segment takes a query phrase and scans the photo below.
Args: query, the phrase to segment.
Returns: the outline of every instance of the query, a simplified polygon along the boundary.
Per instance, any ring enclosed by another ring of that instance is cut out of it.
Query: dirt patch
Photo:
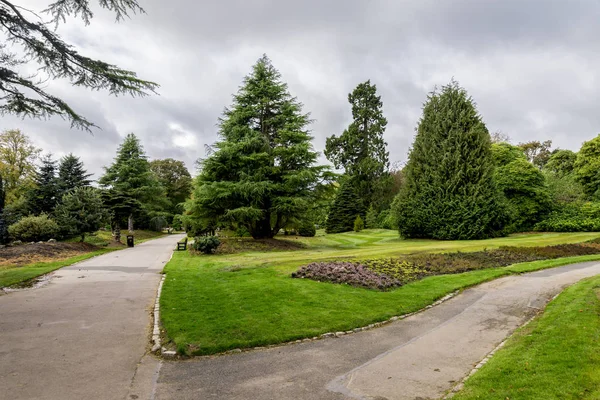
[[[304,249],[306,246],[299,242],[295,242],[291,240],[269,239],[236,238],[235,238],[222,238],[221,243],[216,252],[218,254],[229,254],[252,251],[256,251],[260,252],[265,251],[288,251]]]
[[[15,267],[40,262],[56,261],[76,256],[82,254],[97,250],[97,247],[86,243],[57,243],[38,243],[7,247],[0,249],[0,267],[6,267],[4,266]]]

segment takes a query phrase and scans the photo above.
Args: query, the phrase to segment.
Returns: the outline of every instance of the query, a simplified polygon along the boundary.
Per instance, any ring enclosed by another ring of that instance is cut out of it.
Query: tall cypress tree
[[[88,174],[84,167],[83,162],[77,157],[71,153],[59,160],[58,171],[58,184],[60,193],[64,194],[76,188],[90,186],[91,181],[88,178],[93,174]]]
[[[35,176],[35,187],[28,193],[28,207],[31,213],[38,215],[43,213],[52,214],[59,200],[59,194],[58,183],[56,175],[56,161],[52,159],[52,154],[47,154],[42,160],[42,162]]]
[[[423,115],[419,123],[416,136],[405,171],[406,181],[394,203],[394,208],[398,218],[400,234],[405,237],[419,237],[441,239],[481,239],[500,235],[507,216],[497,187],[494,181],[494,164],[491,151],[490,135],[471,98],[456,82],[452,83],[430,93],[423,109]]]
[[[220,139],[214,146],[214,152],[201,163],[201,173],[197,179],[193,200],[188,205],[188,210],[193,218],[206,226],[214,226],[214,222],[227,221],[246,227],[254,238],[271,238],[282,228],[305,217],[310,205],[314,203],[315,189],[326,167],[314,165],[318,155],[312,148],[311,137],[307,128],[310,122],[309,115],[302,112],[302,104],[289,94],[287,85],[281,81],[281,76],[265,55],[253,66],[251,74],[245,78],[244,83],[233,97],[233,105],[226,109],[220,121]]]
[[[368,80],[358,85],[348,96],[348,100],[351,105],[353,121],[340,137],[333,136],[327,137],[325,155],[333,163],[336,168],[343,168],[351,183],[367,207],[372,203],[378,180],[384,176],[389,166],[389,154],[386,150],[387,143],[382,139],[388,121],[383,115],[381,96],[377,96],[377,87]]]
[[[362,199],[356,194],[355,189],[350,182],[345,182],[341,186],[335,199],[331,207],[326,223],[326,233],[338,233],[352,231],[354,228],[354,224],[357,216],[364,215],[365,209]]]

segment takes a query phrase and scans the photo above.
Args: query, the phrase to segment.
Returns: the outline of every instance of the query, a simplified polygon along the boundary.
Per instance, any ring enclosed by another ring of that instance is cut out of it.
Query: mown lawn
[[[326,332],[348,330],[417,310],[453,291],[502,276],[571,263],[600,259],[600,255],[584,256],[532,262],[503,268],[487,269],[458,274],[429,277],[389,292],[382,292],[289,277],[298,266],[315,260],[364,257],[382,257],[421,251],[472,251],[508,245],[517,246],[538,246],[579,242],[597,237],[597,233],[515,235],[510,237],[479,241],[444,242],[427,240],[398,240],[396,232],[377,230],[346,234],[319,236],[314,238],[288,239],[301,241],[308,247],[297,251],[255,252],[231,255],[195,256],[185,252],[176,252],[172,260],[166,267],[167,277],[161,298],[161,317],[168,336],[182,353],[199,355],[219,352],[235,348],[251,347],[282,342],[315,336]]]
[[[490,399],[532,400],[573,399],[585,400],[600,399],[600,277],[595,277],[583,281],[567,289],[556,299],[549,304],[545,312],[530,324],[516,332],[503,349],[499,350],[488,363],[467,381],[464,389],[455,396],[455,400]]]

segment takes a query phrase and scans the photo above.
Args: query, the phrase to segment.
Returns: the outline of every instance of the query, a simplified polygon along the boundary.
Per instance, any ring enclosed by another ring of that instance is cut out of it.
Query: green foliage
[[[542,219],[545,214],[550,211],[551,203],[550,193],[545,181],[545,176],[540,170],[530,163],[519,148],[506,143],[492,144],[492,154],[496,164],[495,175],[496,183],[508,201],[511,218],[510,226],[506,229],[512,232],[532,229],[534,224]]]
[[[366,224],[366,228],[371,229],[379,228],[380,227],[377,220],[378,214],[376,210],[371,206],[368,210],[366,216],[365,220]]]
[[[600,135],[591,140],[584,143],[581,148],[574,164],[574,170],[577,181],[583,186],[584,192],[589,199],[600,199]]]
[[[59,232],[59,226],[55,221],[49,218],[46,214],[41,214],[43,215],[25,217],[8,227],[9,236],[14,240],[19,240],[24,242],[39,241],[45,241],[55,237]]]
[[[305,237],[313,237],[316,235],[316,231],[315,224],[310,220],[304,220],[299,224],[298,229],[298,235]]]
[[[528,161],[540,169],[544,167],[550,158],[552,153],[551,154],[550,150],[552,143],[551,139],[543,142],[536,141],[532,141],[524,143],[521,143],[517,146],[522,149]]]
[[[319,185],[328,167],[314,166],[318,156],[312,147],[308,126],[310,122],[309,115],[302,112],[302,104],[289,94],[286,84],[282,82],[280,74],[265,55],[254,66],[234,98],[232,107],[226,109],[219,123],[220,140],[213,146],[211,155],[201,162],[201,172],[196,180],[193,199],[187,203],[188,214],[202,223],[214,225],[227,222],[243,226],[256,238],[272,238],[282,228],[303,218],[315,201],[315,187]]]
[[[82,243],[85,239],[85,234],[97,231],[103,224],[107,217],[107,213],[104,207],[100,193],[98,189],[84,186],[80,186],[75,188],[64,194],[59,205],[56,209],[56,219],[60,226],[62,232],[67,236],[80,236]]]
[[[149,222],[150,226],[150,229],[156,232],[161,232],[169,225],[168,223],[168,219],[169,215],[166,213],[159,213],[159,214],[152,217],[151,218]]]
[[[7,130],[0,133],[0,175],[3,176],[6,204],[9,205],[23,196],[33,185],[33,178],[35,177],[36,169],[35,161],[36,161],[41,149],[35,147],[29,137],[17,129],[18,130]]]
[[[91,181],[88,179],[92,174],[87,173],[80,158],[71,153],[59,160],[57,182],[59,192],[61,196],[70,191],[77,188],[90,186]]]
[[[183,211],[183,203],[187,200],[191,193],[192,189],[192,178],[184,163],[180,161],[169,158],[166,159],[154,160],[150,162],[150,168],[166,191],[166,196],[169,201],[170,205],[168,209],[172,214],[181,214]]]
[[[193,250],[195,250],[205,254],[210,254],[214,253],[221,243],[218,237],[214,236],[198,236],[200,237],[195,237],[195,241],[192,245]]]
[[[545,232],[600,232],[600,202],[588,202],[586,203],[569,203],[560,205],[546,218],[535,225],[535,230]]]
[[[547,170],[556,174],[560,176],[568,175],[572,173],[574,169],[575,162],[577,158],[577,153],[569,150],[556,149],[558,150],[553,151],[548,161],[544,167]]]
[[[53,160],[51,154],[47,154],[42,160],[42,163],[34,178],[34,188],[27,193],[27,198],[28,208],[31,213],[38,215],[43,213],[48,214],[52,214],[59,200],[59,191],[58,182],[56,176],[56,161]]]
[[[7,231],[8,225],[6,222],[4,211],[5,203],[5,187],[3,179],[0,174],[0,244],[5,244],[9,241],[8,229]]]
[[[357,195],[352,186],[348,182],[344,182],[338,192],[338,193],[331,207],[329,215],[326,224],[326,233],[335,233],[348,232],[354,230],[354,223],[357,215],[363,214],[365,211],[362,201]]]
[[[582,185],[577,181],[573,172],[567,173],[556,172],[546,169],[543,171],[548,189],[552,202],[556,205],[583,201],[585,197]]]
[[[501,235],[507,216],[494,180],[494,168],[489,133],[475,107],[473,100],[454,82],[430,93],[423,109],[423,115],[419,123],[415,140],[405,170],[405,182],[393,205],[401,236],[443,239],[479,239]]]
[[[387,209],[380,212],[377,217],[377,227],[383,229],[398,229],[398,225],[395,214],[393,213],[391,209]]]
[[[369,80],[358,85],[348,96],[348,100],[351,104],[353,121],[340,137],[333,136],[327,137],[325,155],[333,163],[336,168],[343,168],[359,196],[366,205],[372,202],[376,184],[379,179],[383,177],[389,165],[389,154],[386,150],[386,144],[383,137],[388,120],[383,116],[381,96],[377,96],[377,88]]]
[[[183,220],[182,215],[177,214],[173,216],[171,226],[174,230],[178,231],[182,230],[183,226]]]
[[[359,232],[363,230],[364,228],[364,223],[360,215],[357,215],[353,225],[353,229],[355,232]]]

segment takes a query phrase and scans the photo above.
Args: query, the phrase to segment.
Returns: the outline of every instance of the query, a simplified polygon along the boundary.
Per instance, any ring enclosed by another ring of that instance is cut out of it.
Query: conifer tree
[[[326,233],[338,233],[351,231],[354,229],[354,225],[357,215],[363,215],[365,211],[362,199],[359,198],[350,182],[344,182],[341,186],[335,199],[331,207],[326,224]]]
[[[77,157],[71,153],[59,160],[58,173],[58,184],[61,195],[66,193],[76,188],[90,186],[91,181],[88,178],[93,174],[88,174],[84,167],[83,162]]]
[[[111,189],[120,196],[123,196],[130,199],[132,203],[139,203],[141,207],[149,211],[158,209],[165,204],[166,198],[164,194],[164,190],[150,169],[149,163],[139,139],[132,133],[129,133],[117,150],[117,155],[113,163],[110,167],[105,168],[105,174],[98,180],[99,184],[105,188]],[[133,206],[128,217],[128,230],[133,233],[134,216]]]
[[[441,239],[481,239],[500,235],[507,217],[499,191],[494,182],[494,168],[490,145],[490,135],[475,107],[474,102],[456,82],[452,81],[440,90],[435,90],[428,96],[405,171],[405,182],[394,204],[401,236]]]
[[[377,96],[377,87],[368,80],[358,85],[348,96],[348,100],[352,107],[352,113],[353,121],[340,137],[333,136],[327,137],[325,155],[333,163],[336,168],[343,168],[359,196],[363,199],[365,207],[371,204],[378,180],[384,177],[389,166],[389,154],[386,150],[387,143],[382,139],[388,120],[383,116],[381,96]]]
[[[188,211],[193,219],[205,226],[214,226],[216,222],[228,221],[247,228],[254,238],[271,238],[282,228],[303,218],[314,201],[315,188],[319,185],[326,167],[314,165],[318,154],[313,149],[308,128],[310,122],[309,115],[302,112],[302,104],[289,94],[286,84],[281,81],[281,76],[265,54],[254,66],[237,93],[233,97],[233,105],[226,109],[219,123],[220,140],[214,145],[212,154],[201,162],[201,173],[197,179],[193,199],[189,204]]]
[[[59,200],[59,194],[58,183],[56,175],[56,161],[52,159],[52,154],[47,154],[43,159],[34,179],[35,183],[35,187],[28,192],[27,200],[29,211],[35,215],[44,214],[52,214]]]

